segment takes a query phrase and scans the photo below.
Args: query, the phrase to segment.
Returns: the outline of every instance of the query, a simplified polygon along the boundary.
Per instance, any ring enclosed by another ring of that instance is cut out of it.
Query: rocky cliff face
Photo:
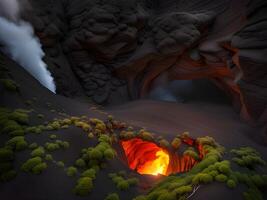
[[[46,52],[46,61],[55,78],[59,93],[69,96],[77,96],[85,94],[98,104],[113,104],[139,98],[146,95],[150,90],[153,83],[164,76],[168,81],[204,78],[210,79],[232,99],[233,107],[240,113],[242,118],[261,124],[266,123],[267,85],[267,70],[266,66],[267,44],[267,2],[263,0],[224,0],[220,1],[210,0],[167,0],[163,1],[159,0],[65,0],[51,1],[43,0],[37,1],[31,0],[32,11],[25,14],[25,18],[32,22]]]

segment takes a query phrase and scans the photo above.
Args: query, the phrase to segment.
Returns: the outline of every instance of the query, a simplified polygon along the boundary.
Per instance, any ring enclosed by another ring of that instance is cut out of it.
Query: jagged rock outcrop
[[[86,94],[95,102],[101,104],[112,104],[142,97],[149,93],[152,84],[163,76],[167,77],[168,81],[189,79],[206,78],[211,80],[231,97],[235,110],[240,113],[242,118],[263,125],[267,120],[265,112],[267,101],[267,72],[266,68],[267,42],[267,18],[265,14],[267,10],[267,3],[263,0],[227,0],[219,1],[211,0],[207,1],[199,0],[163,0],[87,0],[35,1],[31,0],[32,11],[24,14],[27,19],[32,22],[46,52],[46,60],[56,80],[59,93],[69,96],[76,96],[80,94]]]

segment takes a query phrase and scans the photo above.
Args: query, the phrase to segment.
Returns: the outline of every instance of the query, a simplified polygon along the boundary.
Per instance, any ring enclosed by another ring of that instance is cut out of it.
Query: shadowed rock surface
[[[210,0],[185,0],[174,1],[130,0],[126,2],[121,0],[106,1],[102,0],[87,0],[79,1],[75,0],[47,1],[30,1],[32,7],[31,11],[24,14],[27,19],[31,21],[42,43],[46,53],[46,61],[56,80],[58,93],[68,96],[76,97],[86,95],[93,101],[100,104],[114,105],[134,99],[139,99],[148,94],[151,88],[151,84],[162,76],[166,76],[166,81],[205,78],[211,80],[231,98],[233,106],[243,119],[263,125],[266,121],[266,105],[267,99],[266,66],[266,26],[266,2],[262,0],[253,1],[231,0],[218,1]]]

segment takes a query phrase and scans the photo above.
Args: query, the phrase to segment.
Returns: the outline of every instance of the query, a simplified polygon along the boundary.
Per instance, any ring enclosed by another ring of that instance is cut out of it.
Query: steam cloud
[[[56,87],[53,79],[45,64],[42,59],[44,55],[41,45],[37,37],[34,36],[34,32],[32,26],[28,23],[18,18],[20,10],[19,3],[15,0],[0,0],[0,45],[4,46],[0,50],[1,50],[10,56],[17,62],[34,77],[44,86],[51,91],[55,93]]]

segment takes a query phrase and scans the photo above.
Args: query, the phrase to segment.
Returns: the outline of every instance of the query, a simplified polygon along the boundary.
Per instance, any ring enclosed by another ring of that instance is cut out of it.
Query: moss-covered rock
[[[77,182],[77,184],[74,189],[75,194],[80,196],[84,196],[88,195],[91,191],[93,187],[93,183],[91,178],[89,177],[84,177],[80,178]]]

